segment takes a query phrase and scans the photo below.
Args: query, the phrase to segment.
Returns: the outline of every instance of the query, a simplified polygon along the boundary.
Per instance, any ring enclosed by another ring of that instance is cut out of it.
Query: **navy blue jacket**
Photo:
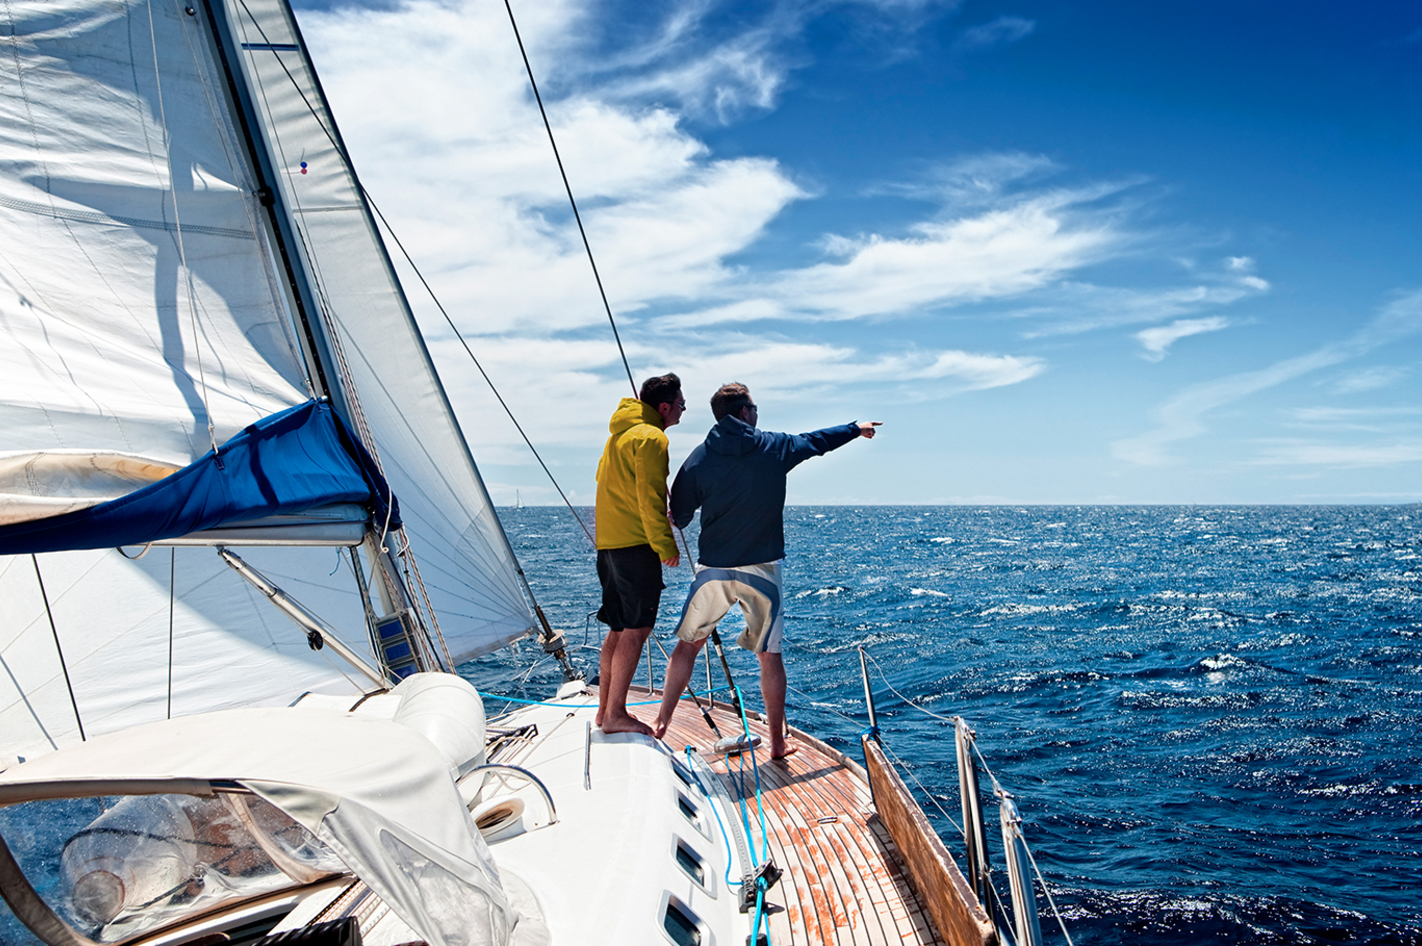
[[[675,477],[669,505],[674,523],[681,529],[690,523],[697,509],[701,509],[699,563],[715,567],[729,567],[770,562],[784,557],[783,507],[786,495],[786,474],[799,463],[842,446],[859,436],[857,422],[797,435],[760,430],[729,414],[712,427],[705,441],[693,450]]]

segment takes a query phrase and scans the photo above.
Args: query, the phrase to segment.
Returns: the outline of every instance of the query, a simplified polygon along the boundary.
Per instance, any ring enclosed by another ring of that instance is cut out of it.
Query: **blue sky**
[[[792,503],[1412,502],[1422,489],[1422,8],[1415,4],[944,2],[913,0],[735,3],[547,1],[514,5],[636,376],[677,370],[692,408],[671,435],[674,468],[712,424],[706,398],[724,380],[749,384],[766,427],[804,431],[854,418],[884,421],[882,436],[805,465],[791,477]],[[298,5],[300,20],[358,169],[570,496],[588,503],[609,414],[628,389],[501,1]],[[556,502],[551,487],[453,340],[406,282],[495,502]]]

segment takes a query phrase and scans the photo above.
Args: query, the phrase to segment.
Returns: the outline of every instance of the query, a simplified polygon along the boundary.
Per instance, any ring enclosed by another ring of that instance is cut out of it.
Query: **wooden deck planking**
[[[783,946],[937,946],[944,942],[908,880],[897,850],[874,811],[868,786],[860,776],[819,745],[800,741],[800,751],[783,761],[770,762],[764,749],[757,753],[771,850],[776,864],[787,872],[767,900],[784,908],[770,915],[770,940]],[[693,745],[712,765],[734,797],[739,791],[737,761],[710,755],[715,738],[694,706],[683,702],[664,740],[669,746]],[[742,727],[738,716],[718,704],[711,713],[724,734],[738,733]],[[747,761],[746,776],[749,812],[758,835],[752,769]],[[750,727],[768,743],[768,734],[761,722],[751,719]],[[819,825],[818,818],[836,815],[837,821]]]

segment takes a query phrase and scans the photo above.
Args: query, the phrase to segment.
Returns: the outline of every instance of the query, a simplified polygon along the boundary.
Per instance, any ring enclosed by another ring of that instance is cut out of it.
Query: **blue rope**
[[[740,768],[738,782],[739,810],[749,844],[753,867],[757,867],[752,833],[745,801],[744,780],[744,756],[748,753],[742,752],[739,761]],[[747,750],[751,755],[756,787],[756,798],[762,837],[762,864],[769,859],[768,834],[765,823],[764,808],[758,771],[758,763],[753,750]],[[726,871],[725,878],[728,888],[732,889],[737,885],[731,874],[731,866],[735,856],[726,829],[714,802],[708,798],[726,849]],[[764,895],[766,891],[766,882],[763,876],[756,879],[757,892],[756,913],[751,946],[758,946],[761,921],[764,916]],[[750,731],[739,689],[736,688],[737,703],[741,706],[741,718],[744,734],[749,741]],[[687,746],[685,750],[689,766],[691,763],[691,747]]]
[[[762,848],[761,857],[763,862],[769,859],[768,835],[765,823],[764,808],[758,771],[758,762],[752,749],[751,756],[756,788],[756,799],[762,838]],[[749,743],[751,733],[746,716],[741,692],[736,687],[737,704],[740,708],[740,712],[744,733]],[[747,821],[746,830],[748,839],[751,835],[750,826],[744,812],[744,789],[740,793],[742,799],[743,819]],[[744,752],[740,760],[740,773],[743,781],[744,763]],[[754,847],[752,842],[752,860],[754,861]],[[754,864],[757,868],[760,864]]]
[[[718,825],[726,850],[726,872],[725,879],[728,889],[736,885],[730,874],[734,853],[727,832],[714,802],[708,796],[707,801],[717,819]],[[689,766],[695,771],[695,767],[691,757],[692,747],[687,745],[685,752]]]
[[[756,883],[757,888],[756,911],[751,946],[759,946],[761,920],[764,915],[764,897],[766,890],[766,882],[764,877],[759,877]],[[767,942],[769,942],[768,927],[767,922]]]
[[[526,705],[559,707],[566,708],[566,702],[553,702],[530,700],[482,692],[480,696],[486,699]],[[659,705],[662,700],[650,700],[625,704],[629,706],[636,706]],[[719,687],[707,692],[714,693],[729,689],[729,687]],[[691,699],[690,695],[683,695],[680,699],[684,700]]]

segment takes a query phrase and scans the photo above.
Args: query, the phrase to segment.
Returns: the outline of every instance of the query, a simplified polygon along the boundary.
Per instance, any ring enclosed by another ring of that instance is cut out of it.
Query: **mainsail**
[[[56,515],[80,517],[128,495],[177,492],[185,472],[252,426],[325,396],[369,451],[398,502],[403,528],[375,502],[367,547],[386,547],[411,590],[404,604],[430,605],[454,661],[502,645],[533,626],[512,555],[368,212],[287,7],[280,2],[23,0],[3,6],[0,109],[0,420],[0,534]],[[113,550],[19,546],[0,556],[0,758],[40,753],[95,733],[208,709],[287,702],[308,690],[355,690],[364,681],[326,651],[312,651],[300,631],[206,547]],[[359,580],[374,571],[345,541],[328,544],[244,549],[243,556],[338,631],[347,645],[375,663]],[[352,500],[337,488],[311,501]]]

